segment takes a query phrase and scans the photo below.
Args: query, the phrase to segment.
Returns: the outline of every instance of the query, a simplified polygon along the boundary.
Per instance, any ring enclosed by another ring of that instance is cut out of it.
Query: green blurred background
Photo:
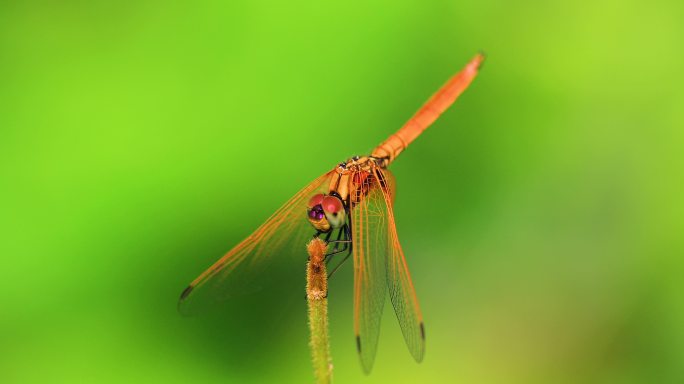
[[[396,129],[444,82],[482,48],[489,56],[482,72],[462,98],[392,165],[398,184],[396,211],[398,228],[422,305],[427,329],[427,351],[423,364],[413,363],[388,305],[373,373],[365,377],[358,363],[352,329],[352,269],[346,265],[331,282],[330,311],[335,378],[337,383],[684,383],[683,139],[684,115],[684,2],[672,1],[495,2],[491,1],[277,2],[217,1],[171,2],[143,1],[4,1],[0,3],[0,274],[0,383],[150,382],[297,383],[313,381],[308,351],[305,306],[301,287],[200,317],[184,318],[176,313],[176,299],[186,284],[245,236],[305,183],[351,155],[367,153]]]

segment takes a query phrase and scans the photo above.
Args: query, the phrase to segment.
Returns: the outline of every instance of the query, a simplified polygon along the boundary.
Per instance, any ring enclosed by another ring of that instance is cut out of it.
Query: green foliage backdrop
[[[569,2],[421,1],[341,2],[215,1],[174,2],[142,1],[2,1],[0,10],[0,383],[146,382],[183,383],[312,382],[303,286],[256,301],[245,300],[209,315],[185,319],[176,313],[176,297],[189,281],[252,230],[306,182],[353,154],[365,154],[395,130],[450,76],[482,48],[490,57],[466,95],[392,165],[398,184],[396,219],[426,319],[427,351],[423,364],[415,364],[404,346],[397,323],[387,306],[374,372],[365,377],[358,363],[352,331],[351,267],[346,265],[331,282],[330,311],[335,380],[340,383],[671,383],[684,381],[683,229],[684,5],[681,1],[578,0]]]

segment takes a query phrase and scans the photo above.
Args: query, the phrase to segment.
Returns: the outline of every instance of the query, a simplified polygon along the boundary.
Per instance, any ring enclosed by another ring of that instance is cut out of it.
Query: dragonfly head
[[[309,201],[307,208],[307,217],[312,226],[321,232],[327,232],[341,227],[345,224],[346,218],[346,211],[343,203],[339,197],[333,195],[315,194]]]

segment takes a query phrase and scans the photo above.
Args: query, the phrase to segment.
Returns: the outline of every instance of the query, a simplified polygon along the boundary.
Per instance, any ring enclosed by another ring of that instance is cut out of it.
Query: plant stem
[[[327,308],[327,272],[324,258],[327,248],[327,244],[319,238],[315,238],[307,245],[307,249],[309,256],[309,260],[307,264],[307,286],[306,286],[310,335],[310,345],[312,356],[312,362],[317,383],[332,383],[332,362],[329,350],[328,319]]]

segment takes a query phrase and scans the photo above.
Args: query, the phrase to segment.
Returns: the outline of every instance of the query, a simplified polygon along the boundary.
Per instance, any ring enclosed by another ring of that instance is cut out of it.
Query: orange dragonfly
[[[373,150],[370,156],[352,157],[316,179],[290,199],[253,233],[216,262],[192,282],[181,294],[179,304],[181,312],[192,312],[195,307],[233,297],[273,265],[275,260],[301,255],[312,234],[328,242],[329,250],[325,257],[327,263],[334,258],[341,259],[331,274],[352,255],[354,266],[354,327],[357,348],[364,371],[370,373],[375,357],[385,296],[388,291],[406,343],[412,356],[419,362],[423,359],[425,344],[425,329],[414,287],[398,237],[392,208],[395,191],[395,179],[387,168],[401,152],[442,114],[471,83],[485,57],[479,53],[457,74],[448,81],[402,128]]]

